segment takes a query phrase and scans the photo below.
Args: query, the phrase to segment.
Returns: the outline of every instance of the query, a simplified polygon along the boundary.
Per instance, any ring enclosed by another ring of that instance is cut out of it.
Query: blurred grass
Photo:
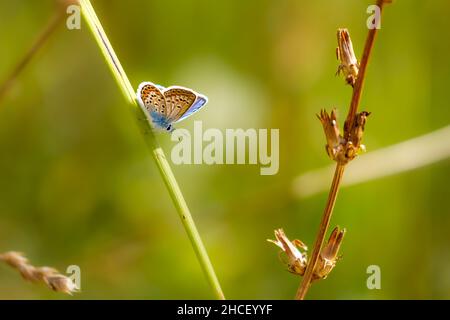
[[[348,26],[356,52],[359,56],[366,33],[367,1],[297,1],[293,0],[269,1],[136,1],[127,2],[99,0],[93,3],[134,86],[145,79],[165,85],[178,84],[191,87],[209,96],[209,106],[179,126],[191,129],[194,120],[204,120],[204,127],[231,128],[280,128],[280,173],[275,176],[260,176],[257,166],[184,166],[174,167],[224,289],[228,298],[259,298],[292,299],[300,280],[283,270],[275,249],[265,242],[276,227],[284,227],[288,236],[312,245],[327,194],[299,201],[288,193],[294,176],[330,163],[324,152],[322,129],[314,115],[321,108],[339,107],[341,117],[346,114],[351,93],[335,75],[337,64],[334,54],[336,28]],[[147,150],[89,34],[86,24],[79,30],[68,31],[63,25],[20,77],[0,107],[0,231],[0,251],[23,250],[35,264],[52,265],[63,271],[69,263],[81,266],[83,292],[75,297],[83,299],[98,298],[210,298],[209,290],[170,201],[156,168],[148,160]],[[348,228],[342,251],[344,257],[326,280],[312,286],[308,298],[398,298],[450,298],[449,214],[448,191],[449,161],[445,161],[422,169],[343,189],[339,196],[331,224]],[[368,124],[364,142],[370,151],[446,126],[449,118],[447,87],[450,79],[448,1],[398,1],[387,7],[369,68],[361,107],[373,112]],[[52,1],[0,1],[0,80],[8,73],[52,14]],[[43,287],[28,284],[6,267],[0,266],[0,299],[28,298],[65,299]],[[366,268],[373,263],[382,267],[382,291],[366,289]],[[167,134],[159,137],[167,153],[173,145]]]

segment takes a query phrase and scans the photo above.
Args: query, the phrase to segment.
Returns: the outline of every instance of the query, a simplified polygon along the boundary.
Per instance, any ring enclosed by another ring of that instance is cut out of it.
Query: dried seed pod
[[[349,33],[347,29],[338,29],[337,34],[338,47],[336,49],[336,54],[337,58],[340,62],[337,72],[338,75],[343,74],[347,83],[354,87],[358,75],[359,69],[359,64],[354,53],[351,39]]]
[[[323,110],[317,116],[322,123],[327,142],[326,147],[326,151],[330,158],[341,164],[345,164],[354,159],[361,150],[365,150],[365,146],[361,144],[365,125],[367,118],[370,114],[370,112],[362,111],[361,113],[357,113],[354,118],[349,124],[345,122],[344,131],[344,137],[341,135],[337,120],[336,110],[334,108],[330,114]]]
[[[335,266],[337,261],[341,258],[338,255],[341,244],[346,231],[345,229],[340,230],[339,227],[335,227],[331,234],[327,244],[323,247],[313,273],[313,281],[320,279],[325,279]]]
[[[355,158],[361,150],[365,150],[365,146],[361,144],[367,118],[371,113],[366,111],[361,112],[356,114],[353,120],[348,127],[345,127],[345,136],[347,137],[347,141],[345,149],[345,156],[349,161]]]
[[[336,111],[334,108],[331,112],[331,114],[329,114],[323,109],[317,117],[322,123],[326,138],[327,142],[326,147],[327,154],[333,159],[335,159],[338,149],[342,142],[342,138],[337,121]]]
[[[276,240],[267,239],[267,241],[273,243],[281,249],[286,255],[288,259],[286,263],[289,271],[295,274],[303,275],[306,269],[307,262],[307,258],[306,253],[300,253],[299,249],[307,250],[306,245],[301,241],[297,239],[290,241],[285,234],[282,228],[274,230]]]

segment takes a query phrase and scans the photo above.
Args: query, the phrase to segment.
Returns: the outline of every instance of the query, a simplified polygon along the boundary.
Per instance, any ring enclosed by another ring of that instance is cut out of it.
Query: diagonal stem
[[[310,260],[309,264],[307,266],[302,284],[298,290],[297,294],[296,299],[303,300],[309,288],[311,281],[314,269],[319,257],[320,251],[329,225],[339,189],[340,184],[344,173],[345,165],[337,164],[328,197],[322,220],[320,224],[319,229],[314,246]]]
[[[302,281],[295,298],[302,301],[305,297],[310,286],[314,270],[318,260],[331,218],[334,206],[345,169],[345,164],[337,163],[332,183],[326,205],[319,228],[310,260],[308,264]],[[376,34],[378,29],[374,28],[369,30],[366,40],[357,79],[355,84],[348,114],[346,119],[344,128],[350,127],[349,124],[353,121],[359,106],[368,63],[372,50]],[[380,16],[386,0],[377,0],[376,4],[380,9]]]
[[[353,120],[357,112],[359,106],[366,74],[367,67],[374,43],[374,42],[378,29],[374,28],[369,30],[366,40],[357,78],[354,88],[351,102],[349,111],[346,120],[346,124],[350,124]],[[380,9],[380,19],[382,13],[383,7],[387,0],[377,0],[376,4]]]
[[[17,64],[5,80],[5,81],[0,84],[0,101],[4,98],[6,94],[13,84],[15,80],[24,69],[29,63],[43,45],[47,42],[50,37],[57,29],[64,17],[64,12],[60,6],[58,6],[54,15],[50,19],[48,23],[43,30],[37,37],[31,46],[22,58]]]
[[[179,186],[163,151],[156,140],[152,130],[151,124],[147,121],[139,120],[145,118],[144,112],[136,101],[136,94],[109,41],[95,12],[89,0],[79,0],[84,17],[108,65],[129,105],[135,114],[136,122],[144,134],[145,141],[151,152],[185,229],[204,273],[215,294],[216,298],[221,299],[225,298],[211,262],[202,241],[190,212]]]

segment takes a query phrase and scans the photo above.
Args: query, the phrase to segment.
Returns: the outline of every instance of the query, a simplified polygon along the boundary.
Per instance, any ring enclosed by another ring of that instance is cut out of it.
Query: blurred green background
[[[92,2],[133,86],[147,80],[167,86],[175,84],[191,87],[209,97],[208,107],[177,126],[192,129],[194,120],[202,120],[205,128],[280,128],[280,172],[273,176],[261,176],[257,165],[186,165],[173,167],[228,299],[292,299],[301,279],[287,272],[277,257],[277,249],[266,241],[277,227],[283,227],[290,238],[301,238],[311,249],[326,200],[326,192],[299,200],[292,192],[292,182],[297,176],[330,164],[324,150],[325,139],[315,114],[322,108],[337,107],[343,120],[352,94],[342,78],[335,77],[336,28],[348,27],[357,56],[361,54],[365,38],[368,1],[350,0],[209,1],[205,0],[132,1],[100,0]],[[62,271],[70,264],[80,265],[82,276],[82,292],[73,297],[81,299],[132,299],[213,298],[163,182],[118,88],[83,20],[80,30],[69,30],[62,24],[19,77],[0,104],[0,252],[11,250],[23,251],[35,265],[50,265]],[[450,299],[450,231],[448,179],[450,171],[448,159],[420,169],[341,189],[331,224],[347,228],[341,260],[328,278],[313,285],[307,298],[324,299]],[[369,152],[439,129],[449,124],[448,88],[450,81],[450,1],[397,1],[386,8],[368,72],[361,106],[371,112],[364,140]],[[50,19],[55,8],[53,1],[20,1],[0,0],[0,81],[4,80]],[[0,264],[0,299],[67,299],[71,297],[23,281],[14,270]],[[382,290],[368,290],[366,268],[375,264],[381,267]],[[157,137],[168,155],[174,143],[166,133]]]

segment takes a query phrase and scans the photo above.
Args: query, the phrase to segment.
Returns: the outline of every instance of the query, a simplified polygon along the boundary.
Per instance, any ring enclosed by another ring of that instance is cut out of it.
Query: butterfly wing
[[[138,102],[150,113],[155,112],[163,116],[167,117],[167,108],[166,101],[164,95],[160,89],[160,86],[154,84],[150,82],[144,82],[139,85],[137,92]]]
[[[190,89],[178,86],[173,86],[163,91],[166,101],[167,109],[171,111],[167,114],[170,121],[174,123],[179,122],[185,119],[193,114],[202,108],[206,104],[208,100],[206,96],[201,95]]]
[[[168,120],[171,122],[176,122],[195,102],[197,97],[196,93],[189,89],[181,87],[176,86],[172,86],[167,89],[163,92],[168,111],[167,114]]]
[[[208,101],[207,97],[202,95],[199,95],[198,93],[196,100],[189,109],[176,120],[175,123],[183,120],[192,115],[201,109]]]

